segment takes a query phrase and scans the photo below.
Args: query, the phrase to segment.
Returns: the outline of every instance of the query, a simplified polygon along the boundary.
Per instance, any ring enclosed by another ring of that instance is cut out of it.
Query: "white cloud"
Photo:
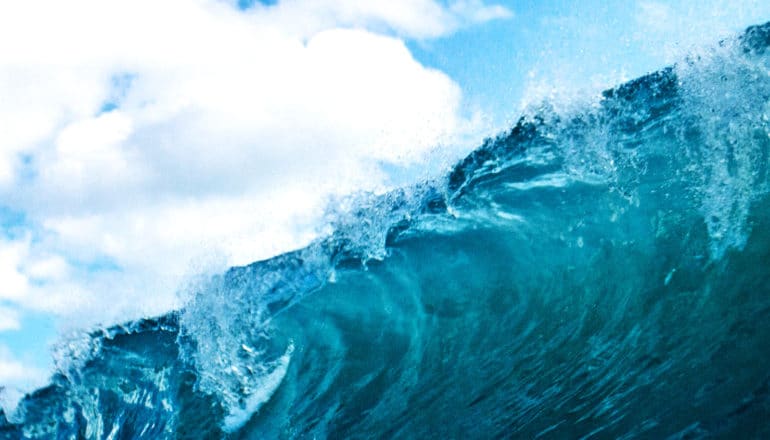
[[[262,22],[275,24],[294,35],[304,38],[323,29],[340,26],[370,29],[377,31],[395,33],[402,36],[419,39],[440,37],[451,33],[461,27],[500,18],[509,18],[514,15],[510,10],[498,5],[486,5],[480,0],[452,0],[446,7],[433,0],[393,0],[385,2],[376,0],[318,0],[310,2],[299,0],[284,0],[273,6],[256,6],[255,13]]]
[[[20,271],[22,262],[28,251],[28,242],[17,241],[11,242],[0,240],[0,281],[0,299],[13,301],[20,300],[25,294],[28,288],[28,281],[26,276]]]
[[[377,161],[410,164],[438,145],[456,145],[477,128],[473,119],[461,117],[461,90],[446,74],[422,66],[412,56],[401,38],[438,38],[464,26],[512,16],[508,10],[476,0],[463,0],[444,5],[432,0],[356,1],[351,0],[285,1],[240,12],[226,2],[207,0],[132,1],[77,0],[70,2],[0,2],[0,125],[9,129],[0,130],[0,204],[25,214],[26,236],[0,242],[0,297],[19,307],[105,321],[161,312],[180,303],[174,292],[182,278],[219,254],[216,265],[243,264],[300,246],[315,236],[324,201],[330,194],[361,189],[382,190],[388,185]]]
[[[137,163],[136,158],[131,157],[122,144],[132,132],[132,120],[118,110],[95,117],[79,120],[64,127],[59,133],[54,143],[56,147],[39,169],[40,181],[50,188],[56,188],[57,192],[81,196],[95,190],[106,190],[114,195],[113,188],[126,186],[130,181],[141,178],[142,165]]]
[[[7,417],[13,417],[15,409],[20,399],[26,391],[32,390],[45,384],[49,377],[49,373],[43,369],[32,366],[27,362],[21,360],[14,357],[10,350],[5,345],[0,345],[0,406],[4,411]]]
[[[20,321],[20,317],[18,311],[14,309],[7,307],[0,306],[0,332],[10,330],[17,330],[21,328]]]
[[[450,4],[449,8],[456,16],[460,18],[460,22],[480,23],[496,19],[504,19],[513,17],[513,12],[503,6],[497,5],[484,5],[481,0],[459,0]]]
[[[35,379],[37,375],[21,362],[18,361],[10,357],[0,358],[0,383],[8,384],[9,383],[22,382]]]

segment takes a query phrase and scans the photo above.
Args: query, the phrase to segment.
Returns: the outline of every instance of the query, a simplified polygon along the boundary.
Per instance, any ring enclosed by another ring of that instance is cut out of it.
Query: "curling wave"
[[[519,120],[511,131],[486,141],[444,177],[377,197],[362,196],[334,214],[334,233],[302,249],[202,280],[184,310],[99,331],[60,344],[58,369],[49,386],[26,396],[13,414],[0,414],[0,436],[7,438],[423,438],[633,438],[770,437],[770,270],[767,266],[770,251],[770,22],[673,66],[606,91],[598,102],[565,111],[545,105]]]

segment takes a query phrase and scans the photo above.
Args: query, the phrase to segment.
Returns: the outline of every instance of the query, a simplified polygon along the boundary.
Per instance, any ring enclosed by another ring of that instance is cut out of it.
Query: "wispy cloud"
[[[480,0],[453,0],[446,5],[433,0],[393,0],[385,2],[376,0],[317,0],[312,2],[301,0],[284,0],[273,6],[257,5],[253,9],[259,20],[266,24],[276,25],[296,36],[307,37],[316,33],[320,30],[335,27],[349,27],[367,29],[382,33],[393,34],[401,37],[422,39],[446,36],[463,27],[486,22],[491,20],[509,18],[513,16],[512,11],[500,5],[488,5]]]

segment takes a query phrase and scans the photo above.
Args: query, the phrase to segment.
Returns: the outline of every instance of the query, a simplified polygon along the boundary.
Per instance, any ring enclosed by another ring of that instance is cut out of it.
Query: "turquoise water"
[[[769,438],[770,426],[770,112],[770,27],[768,23],[672,67],[609,90],[598,101],[559,108],[547,104],[522,118],[511,130],[485,142],[444,177],[377,197],[361,196],[331,214],[335,232],[307,248],[191,283],[194,297],[183,309],[165,316],[98,331],[60,343],[53,384],[24,398],[16,412],[0,418],[0,433],[9,438],[171,438]]]

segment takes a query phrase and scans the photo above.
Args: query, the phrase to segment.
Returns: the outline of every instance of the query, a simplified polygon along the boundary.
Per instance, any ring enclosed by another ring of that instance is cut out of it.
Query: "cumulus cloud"
[[[78,0],[4,3],[0,5],[0,206],[23,215],[22,233],[0,239],[0,298],[14,308],[0,310],[0,330],[19,327],[18,310],[31,309],[107,322],[134,316],[160,313],[180,304],[175,292],[181,277],[201,269],[246,263],[303,245],[315,236],[325,198],[334,193],[388,188],[388,180],[378,163],[410,164],[435,147],[458,145],[477,128],[476,120],[462,115],[460,89],[445,73],[424,67],[412,57],[403,40],[442,37],[464,26],[512,16],[509,10],[477,0],[461,0],[444,4],[432,0],[356,1],[351,0],[283,1],[271,6],[257,4],[243,12],[227,1],[202,0],[132,1]]]

